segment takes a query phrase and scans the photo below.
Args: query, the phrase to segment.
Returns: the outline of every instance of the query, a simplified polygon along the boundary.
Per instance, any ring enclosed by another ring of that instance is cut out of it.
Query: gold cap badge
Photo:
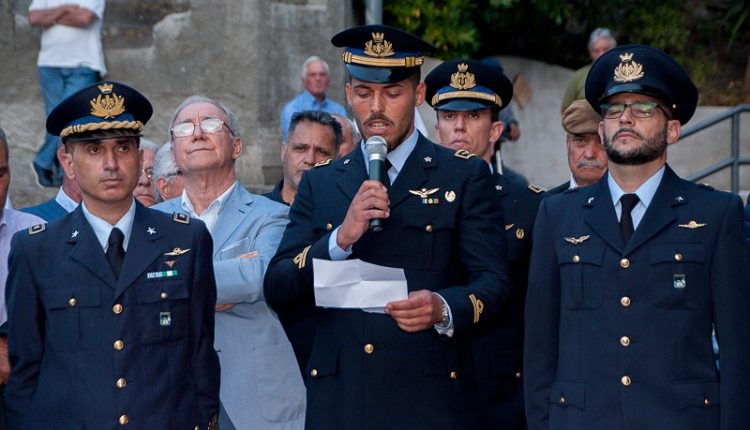
[[[457,89],[462,90],[469,89],[476,86],[475,74],[468,72],[468,65],[464,63],[461,63],[457,65],[458,71],[451,75],[451,79],[450,86]]]
[[[365,43],[364,54],[373,57],[381,58],[391,56],[395,54],[393,48],[392,43],[384,39],[384,33],[374,32],[370,34],[372,34],[373,39]]]
[[[113,118],[125,112],[125,98],[112,92],[113,85],[111,84],[104,83],[98,86],[98,87],[101,92],[97,97],[90,102],[92,115],[102,118]]]
[[[635,61],[632,61],[633,53],[626,53],[619,55],[621,62],[614,70],[614,81],[625,83],[637,80],[644,77],[643,66]]]

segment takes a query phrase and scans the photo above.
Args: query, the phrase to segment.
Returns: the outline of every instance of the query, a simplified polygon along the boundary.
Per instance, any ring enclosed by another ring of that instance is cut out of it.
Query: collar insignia
[[[587,204],[591,204],[595,199],[594,197],[589,197],[587,201]]]
[[[577,238],[571,237],[564,237],[564,240],[569,243],[576,245],[578,245],[582,243],[590,238],[590,235],[585,235]]]
[[[450,86],[460,90],[464,90],[472,88],[476,86],[475,75],[468,71],[468,65],[464,63],[460,63],[457,67],[458,67],[458,72],[452,74],[451,79]]]
[[[364,54],[373,57],[381,58],[391,56],[395,54],[395,51],[393,49],[392,43],[384,39],[384,33],[372,32],[372,40],[365,42]]]
[[[675,198],[676,202],[683,202],[684,200],[685,199],[681,196],[679,196]]]
[[[156,230],[152,227],[149,226],[147,229],[147,233],[150,235],[152,235],[156,234]]]
[[[632,60],[633,53],[624,53],[624,54],[619,55],[621,62],[614,70],[614,81],[625,83],[640,79],[644,76],[643,67],[642,65]]]
[[[678,226],[682,228],[695,229],[703,227],[707,225],[706,223],[699,223],[692,219],[689,223],[685,224],[679,224]]]
[[[349,164],[351,160],[349,159],[345,159],[343,163],[345,165]]]
[[[428,163],[431,163],[432,159],[431,157],[427,156],[428,157],[424,157],[424,161]]]
[[[503,187],[500,185],[495,185],[495,189],[498,191],[502,191]]]
[[[79,231],[78,230],[74,230],[76,231],[73,231],[71,235],[71,239],[75,238],[79,235]]]
[[[186,253],[191,249],[186,249],[184,250],[178,247],[176,247],[170,252],[168,252],[162,255],[171,256],[178,256]]]

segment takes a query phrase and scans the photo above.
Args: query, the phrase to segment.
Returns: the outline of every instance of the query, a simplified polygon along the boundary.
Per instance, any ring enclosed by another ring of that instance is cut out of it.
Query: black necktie
[[[108,246],[106,254],[110,264],[116,276],[118,277],[122,266],[125,254],[123,247],[124,235],[122,231],[117,228],[113,228],[108,239]]]
[[[621,204],[621,208],[620,229],[625,243],[627,244],[632,236],[634,230],[634,226],[631,213],[633,209],[639,200],[638,196],[635,194],[623,194],[620,200]]]
[[[384,184],[389,190],[391,186],[390,176],[388,173],[390,169],[392,166],[392,164],[388,158],[384,161],[385,178],[384,176],[383,180],[384,178]]]

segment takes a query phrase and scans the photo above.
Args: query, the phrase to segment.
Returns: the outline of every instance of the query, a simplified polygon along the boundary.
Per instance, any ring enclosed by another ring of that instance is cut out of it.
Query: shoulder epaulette
[[[315,164],[314,167],[315,168],[316,168],[329,165],[331,163],[332,159],[328,159],[323,161],[322,161]]]
[[[184,213],[180,212],[174,212],[173,215],[173,221],[179,223],[185,224],[189,224],[190,222],[190,216]]]
[[[697,183],[698,186],[712,191],[716,189],[715,188],[709,184],[701,182],[702,183]]]
[[[28,233],[29,235],[33,235],[39,233],[40,233],[46,230],[46,225],[44,222],[43,224],[39,224],[32,226],[28,228]]]
[[[475,155],[475,154],[469,152],[469,151],[461,149],[462,150],[457,150],[454,154],[455,157],[468,160],[469,159],[476,156]]]
[[[528,189],[533,192],[537,194],[543,193],[547,190],[539,186],[533,184],[529,184],[531,185],[528,185]]]

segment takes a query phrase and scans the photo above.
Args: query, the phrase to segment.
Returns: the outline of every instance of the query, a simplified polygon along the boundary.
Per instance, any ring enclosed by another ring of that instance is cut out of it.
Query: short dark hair
[[[293,113],[288,131],[288,136],[292,135],[297,125],[301,122],[306,121],[319,124],[326,127],[330,127],[334,134],[334,140],[336,152],[337,153],[342,141],[342,129],[341,125],[331,114],[324,111],[316,110],[307,110]]]
[[[1,127],[0,129],[0,147],[5,151],[6,157],[10,158],[9,157],[9,148],[6,135],[3,129]]]

